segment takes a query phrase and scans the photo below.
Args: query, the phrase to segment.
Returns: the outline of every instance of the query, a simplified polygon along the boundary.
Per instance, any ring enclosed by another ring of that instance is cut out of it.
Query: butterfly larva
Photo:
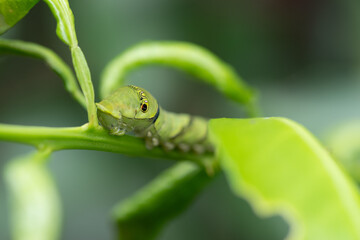
[[[149,149],[160,145],[166,150],[171,150],[177,148],[184,152],[193,151],[200,154],[207,151],[213,151],[207,136],[207,120],[203,118],[183,114],[171,113],[164,110],[159,106],[155,98],[147,91],[137,86],[129,85],[118,89],[99,103],[97,103],[97,112],[98,118],[102,126],[106,129],[113,135],[122,135],[128,132],[132,132],[137,136],[145,139],[146,147]]]

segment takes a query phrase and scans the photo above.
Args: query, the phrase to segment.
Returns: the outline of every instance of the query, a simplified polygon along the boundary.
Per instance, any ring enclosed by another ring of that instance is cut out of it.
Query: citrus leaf
[[[66,0],[44,0],[44,2],[48,5],[54,16],[57,22],[57,25],[56,32],[59,38],[66,44],[71,47],[75,47],[78,45],[78,41],[76,35],[74,20],[74,17],[69,5],[69,2]]]
[[[91,78],[90,70],[84,55],[82,51],[78,45],[78,42],[75,29],[74,16],[70,7],[68,0],[44,0],[49,7],[53,14],[57,22],[56,32],[58,36],[64,43],[70,47],[73,64],[78,81],[80,85],[82,91],[84,95],[88,114],[89,127],[98,127],[98,120],[96,114],[95,97],[94,90]]]
[[[0,0],[0,34],[2,34],[12,27],[27,14],[30,10],[39,0]]]
[[[235,193],[247,199],[259,215],[267,216],[273,214],[282,214],[292,227],[288,239],[360,239],[360,207],[359,194],[355,185],[351,180],[339,167],[329,154],[308,131],[295,122],[282,118],[269,118],[265,119],[216,119],[210,121],[210,135],[217,148],[217,153],[222,166]]]

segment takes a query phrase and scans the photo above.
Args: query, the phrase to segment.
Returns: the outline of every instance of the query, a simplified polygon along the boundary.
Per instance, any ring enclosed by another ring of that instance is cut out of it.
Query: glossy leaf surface
[[[291,225],[290,239],[360,239],[360,205],[358,189],[348,176],[343,172],[329,154],[308,131],[295,122],[282,118],[268,118],[266,119],[216,119],[210,121],[210,135],[216,144],[220,161],[234,192],[247,199],[259,215],[268,216],[274,214],[281,214]]]
[[[31,9],[39,0],[0,0],[0,34],[2,34],[12,27],[28,13]]]

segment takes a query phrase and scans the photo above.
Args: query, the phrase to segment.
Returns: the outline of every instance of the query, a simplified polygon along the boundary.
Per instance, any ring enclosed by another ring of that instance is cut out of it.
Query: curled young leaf
[[[100,93],[102,97],[105,97],[119,87],[124,85],[125,77],[128,73],[137,68],[147,65],[161,65],[176,68],[186,72],[194,76],[205,83],[210,85],[223,94],[233,100],[246,106],[249,114],[253,116],[257,115],[256,94],[231,67],[209,51],[204,48],[191,43],[181,42],[146,42],[135,46],[113,59],[107,66],[103,72],[100,84]]]
[[[69,2],[66,0],[44,0],[48,5],[57,21],[57,25],[56,32],[59,38],[66,44],[71,47],[72,46],[77,46],[78,43],[75,30],[74,17],[69,5]]]
[[[95,96],[89,68],[87,62],[83,53],[79,46],[76,34],[74,21],[74,17],[69,4],[68,0],[44,0],[48,5],[52,12],[57,22],[57,29],[56,31],[59,38],[66,44],[70,47],[73,63],[77,78],[83,92],[85,99],[88,115],[89,127],[94,127],[98,126],[98,123],[96,115]]]

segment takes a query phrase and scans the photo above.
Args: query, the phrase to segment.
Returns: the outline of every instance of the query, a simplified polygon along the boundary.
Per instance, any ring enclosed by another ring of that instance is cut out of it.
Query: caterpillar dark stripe
[[[184,152],[193,151],[199,154],[206,152],[212,152],[213,148],[208,139],[207,134],[207,120],[201,117],[192,116],[185,114],[180,114],[168,112],[161,108],[154,97],[147,91],[137,86],[129,85],[118,89],[99,103],[97,103],[97,112],[98,118],[102,126],[109,131],[110,134],[120,136],[128,132],[132,132],[137,136],[145,139],[146,147],[149,149],[160,145],[166,150],[172,150],[177,148]]]

